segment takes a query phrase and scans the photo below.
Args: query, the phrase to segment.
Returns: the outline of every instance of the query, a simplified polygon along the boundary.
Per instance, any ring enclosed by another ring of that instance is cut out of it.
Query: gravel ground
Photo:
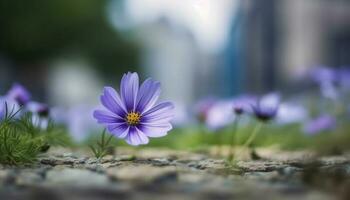
[[[318,156],[309,152],[284,152],[271,149],[256,150],[258,157],[254,156],[255,160],[250,159],[249,153],[233,165],[206,152],[191,152],[149,148],[140,149],[124,148],[119,148],[116,156],[108,156],[101,160],[91,158],[84,151],[56,148],[41,156],[36,165],[24,167],[18,167],[0,166],[0,199],[23,200],[64,200],[131,199],[148,199],[152,200],[163,199],[198,199],[202,200],[211,199],[257,199],[261,200],[286,199],[313,199],[317,200],[330,199],[350,199],[350,154],[335,156]]]

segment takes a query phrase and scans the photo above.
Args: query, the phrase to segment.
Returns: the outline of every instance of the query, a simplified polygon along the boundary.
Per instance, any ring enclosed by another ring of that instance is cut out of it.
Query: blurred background
[[[329,135],[335,139],[336,147],[343,141],[348,141],[347,126],[350,115],[350,1],[346,0],[191,0],[184,1],[176,0],[30,0],[0,0],[0,97],[4,95],[14,83],[22,83],[32,94],[32,100],[47,103],[52,109],[51,116],[56,122],[64,124],[76,140],[81,141],[91,132],[101,129],[92,117],[92,111],[99,103],[99,96],[106,85],[118,88],[120,79],[125,72],[132,71],[138,72],[142,80],[151,77],[162,82],[162,98],[173,101],[176,105],[176,116],[172,123],[177,127],[193,127],[204,122],[211,132],[232,125],[234,117],[232,100],[243,95],[256,97],[273,92],[278,92],[282,100],[276,121],[281,126],[274,130],[265,130],[273,139],[261,136],[268,145],[273,141],[281,142],[275,132],[280,133],[280,138],[285,138],[288,131],[291,136],[287,141],[294,141],[291,146],[300,146],[306,138],[317,133],[336,132],[347,135],[343,139],[334,134]],[[165,145],[176,143],[176,136],[165,139]],[[252,120],[248,121],[243,128],[248,128],[245,132],[250,132]],[[194,131],[188,128],[179,132],[203,132],[201,128]],[[211,136],[206,143],[213,143],[216,138]],[[191,140],[201,141],[191,136]]]
[[[52,105],[71,106],[79,103],[96,104],[103,85],[118,86],[120,78],[125,71],[138,71],[143,79],[150,76],[161,81],[164,97],[173,100],[180,106],[186,107],[201,98],[209,96],[227,97],[243,93],[260,93],[277,90],[287,94],[304,90],[308,83],[300,81],[311,67],[325,65],[337,68],[350,65],[350,2],[346,0],[215,0],[190,0],[186,1],[170,0],[50,0],[15,1],[7,0],[0,0],[0,93],[4,94],[15,81],[26,86],[37,100],[44,101]]]

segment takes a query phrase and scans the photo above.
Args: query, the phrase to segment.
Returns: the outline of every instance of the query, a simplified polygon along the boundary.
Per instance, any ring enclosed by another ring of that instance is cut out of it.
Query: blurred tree
[[[25,0],[0,0],[0,55],[13,63],[18,69],[22,69],[35,66],[42,66],[46,61],[59,56],[74,55],[82,56],[88,59],[103,72],[108,75],[112,72],[123,72],[123,67],[138,66],[138,50],[137,45],[122,38],[114,28],[109,23],[105,12],[108,0],[33,0],[29,1]]]

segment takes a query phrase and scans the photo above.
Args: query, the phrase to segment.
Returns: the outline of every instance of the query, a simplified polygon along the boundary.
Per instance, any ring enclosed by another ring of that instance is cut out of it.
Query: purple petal
[[[95,110],[93,114],[94,118],[99,122],[97,123],[107,124],[114,123],[118,123],[123,122],[123,119],[116,115],[110,112],[102,110]]]
[[[323,131],[332,130],[335,128],[336,128],[336,120],[333,116],[327,115],[323,115],[309,122],[304,125],[304,132],[310,135],[314,135]]]
[[[101,95],[101,102],[107,109],[123,118],[124,117],[126,113],[126,109],[121,100],[118,93],[112,88],[110,87],[105,87],[104,90],[103,95]]]
[[[137,96],[137,105],[136,110],[142,113],[146,112],[148,110],[155,104],[159,97],[160,93],[160,83],[151,79],[147,79],[141,86],[139,92]]]
[[[137,74],[138,73],[131,73],[129,72],[128,74],[124,74],[121,81],[120,91],[121,93],[121,98],[124,103],[126,106],[127,111],[134,111],[135,109],[137,95],[138,91],[139,83],[139,78]]]
[[[115,123],[117,124],[108,125],[107,128],[110,133],[111,131],[111,133],[119,138],[123,139],[127,136],[129,132],[129,128],[126,123]]]
[[[17,83],[15,84],[14,84],[8,92],[7,95],[7,97],[11,99],[16,101],[18,104],[23,105],[27,104],[30,100],[31,99],[31,95],[27,89],[21,85]]]
[[[143,114],[142,121],[142,122],[146,123],[150,121],[168,121],[172,119],[174,115],[174,105],[170,102],[163,102],[152,108]]]
[[[161,137],[167,135],[167,132],[171,130],[172,129],[172,125],[170,123],[166,123],[164,124],[143,124],[139,125],[139,128],[146,136],[151,137]]]
[[[148,137],[141,131],[135,127],[130,127],[129,132],[126,138],[126,142],[131,145],[136,146],[142,144],[147,144],[149,141]]]

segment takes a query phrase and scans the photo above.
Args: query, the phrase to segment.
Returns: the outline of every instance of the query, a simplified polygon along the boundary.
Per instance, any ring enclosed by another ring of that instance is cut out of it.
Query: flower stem
[[[249,147],[249,146],[253,141],[257,135],[257,134],[261,129],[263,125],[263,123],[262,122],[258,122],[258,123],[255,127],[252,133],[245,143],[243,144],[242,148],[239,152],[238,155],[240,155],[245,148]]]
[[[237,131],[240,118],[241,117],[237,115],[234,121],[233,127],[232,134],[230,149],[230,153],[228,157],[228,160],[231,162],[234,158],[234,149],[237,133],[236,133]]]

